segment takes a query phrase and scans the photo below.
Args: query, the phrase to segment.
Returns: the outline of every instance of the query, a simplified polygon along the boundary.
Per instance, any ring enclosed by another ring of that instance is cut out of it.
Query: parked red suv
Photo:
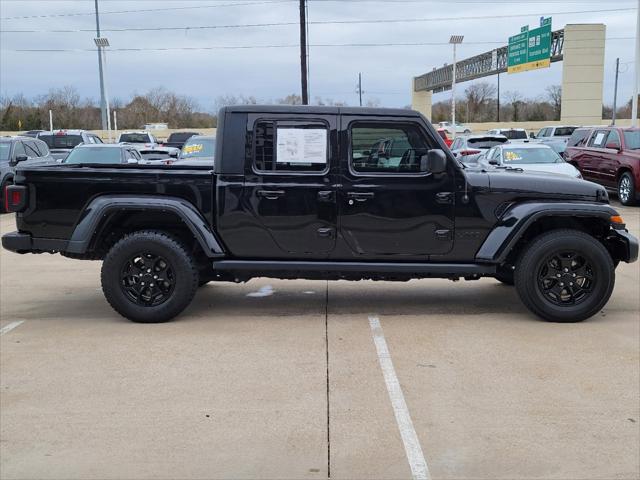
[[[640,129],[636,128],[602,127],[583,127],[575,130],[568,141],[565,156],[566,161],[577,167],[585,179],[598,183],[610,190],[617,192],[620,202],[624,205],[633,205],[640,200]]]

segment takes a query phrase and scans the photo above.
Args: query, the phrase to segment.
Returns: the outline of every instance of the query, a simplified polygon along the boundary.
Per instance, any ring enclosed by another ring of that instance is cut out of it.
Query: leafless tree
[[[547,98],[552,106],[554,110],[554,120],[559,120],[561,115],[561,109],[562,89],[561,85],[550,85],[545,89]]]

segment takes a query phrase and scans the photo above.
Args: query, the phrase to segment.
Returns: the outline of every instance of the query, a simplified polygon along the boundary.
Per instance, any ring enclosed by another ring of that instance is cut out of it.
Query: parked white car
[[[173,147],[166,147],[162,146],[155,136],[146,131],[127,131],[120,134],[116,143],[130,145],[142,153],[166,153],[169,157],[177,158],[180,152],[180,149]]]
[[[438,127],[443,129],[450,134],[457,133],[455,134],[462,133],[467,134],[471,133],[471,129],[467,126],[463,124],[456,122],[455,125],[455,133],[454,128],[450,121],[444,121],[438,123]]]
[[[500,145],[494,146],[478,159],[478,164],[486,168],[518,168],[527,171],[544,172],[570,176],[576,178],[582,178],[580,172],[572,165],[564,161],[564,159],[549,146],[540,144],[507,143]]]

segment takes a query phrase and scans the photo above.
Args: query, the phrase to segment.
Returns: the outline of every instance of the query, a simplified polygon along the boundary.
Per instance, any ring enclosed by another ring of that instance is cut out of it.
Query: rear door
[[[326,258],[335,246],[337,229],[336,178],[335,164],[338,157],[338,146],[335,140],[336,130],[336,115],[323,114],[306,117],[288,114],[249,114],[247,126],[250,131],[252,161],[246,163],[244,196],[254,217],[278,248],[274,254],[265,243],[260,254],[286,257]]]
[[[600,153],[599,174],[602,184],[609,187],[617,187],[617,173],[620,167],[620,157],[621,141],[620,136],[617,130],[613,129],[610,130],[606,139],[604,147]]]
[[[341,120],[342,150],[341,167],[342,187],[338,193],[338,199],[341,237],[347,245],[352,257],[357,256],[363,259],[400,258],[426,260],[429,255],[439,255],[447,253],[453,247],[454,219],[453,171],[436,175],[427,172],[422,158],[430,148],[440,148],[435,138],[413,119],[383,117],[362,119],[357,116],[344,115]]]

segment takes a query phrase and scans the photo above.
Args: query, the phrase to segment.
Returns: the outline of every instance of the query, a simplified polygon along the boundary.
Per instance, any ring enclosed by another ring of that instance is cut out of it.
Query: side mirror
[[[499,165],[499,162],[495,159],[490,159],[488,163],[491,165]]]
[[[610,149],[614,149],[619,151],[621,149],[619,144],[615,143],[607,143],[605,146],[605,148]]]
[[[530,132],[529,137],[530,138],[535,139],[536,137],[535,133],[534,132]]]
[[[178,159],[177,158],[179,157],[179,153],[181,152],[178,151],[176,152],[174,152],[170,153],[170,157]]]
[[[12,163],[13,167],[14,166],[21,162],[28,160],[28,156],[25,154],[20,154],[16,156]]]
[[[421,159],[421,165],[423,160],[426,160],[426,167],[428,171],[434,174],[444,173],[446,170],[447,161],[445,153],[439,149],[430,149]]]

